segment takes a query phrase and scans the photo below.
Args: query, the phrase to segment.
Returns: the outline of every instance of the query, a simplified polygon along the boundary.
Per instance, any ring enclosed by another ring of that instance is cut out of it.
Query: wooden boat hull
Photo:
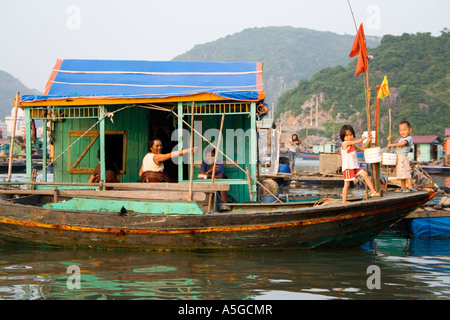
[[[65,246],[84,246],[100,248],[175,249],[224,248],[243,248],[254,247],[287,248],[344,247],[362,245],[405,217],[411,212],[434,197],[435,193],[418,192],[406,195],[393,195],[352,203],[313,207],[306,207],[302,204],[255,204],[229,205],[226,211],[210,214],[193,215],[181,214],[154,214],[128,213],[123,217],[117,212],[75,211],[46,208],[1,201],[0,206],[0,240],[11,242]]]
[[[24,161],[13,161],[11,167],[11,172],[14,173],[25,173],[26,169],[26,162]],[[9,164],[8,161],[1,161],[0,164],[0,173],[8,173]]]
[[[296,156],[305,160],[319,160],[320,156],[321,155],[317,153],[303,152],[299,152]]]

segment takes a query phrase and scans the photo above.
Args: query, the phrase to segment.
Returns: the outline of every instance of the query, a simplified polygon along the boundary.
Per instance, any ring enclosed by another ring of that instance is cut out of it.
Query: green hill
[[[390,98],[392,109],[392,127],[393,137],[398,135],[398,123],[403,120],[409,120],[413,128],[413,135],[438,135],[443,137],[445,128],[449,127],[450,111],[450,84],[449,80],[450,52],[449,33],[446,28],[439,37],[434,37],[430,33],[404,34],[400,36],[387,35],[383,37],[379,46],[368,50],[368,55],[373,55],[374,59],[369,62],[369,76],[372,95],[372,110],[375,110],[375,94],[376,86],[382,83],[383,77],[387,75],[391,92]],[[354,123],[358,129],[367,129],[367,117],[364,90],[363,76],[359,75],[355,78],[356,58],[346,67],[326,68],[314,74],[310,80],[303,80],[299,82],[298,86],[284,93],[278,101],[276,117],[284,117],[288,114],[299,119],[310,116],[310,111],[305,109],[305,102],[311,101],[313,97],[321,96],[320,107],[321,111],[329,115],[329,119],[322,119],[317,128],[317,133],[330,138],[343,123]],[[380,102],[381,131],[384,139],[388,133],[388,97]],[[305,136],[306,130],[298,127],[296,131]],[[372,123],[374,128],[375,113],[372,113]]]
[[[8,73],[0,70],[0,120],[4,121],[5,116],[11,115],[11,110],[14,106],[14,100],[17,92],[20,92],[20,95],[33,94],[41,94],[37,90],[29,89],[18,80]]]
[[[173,59],[177,61],[222,61],[226,62],[235,61],[263,62],[264,68],[264,89],[266,93],[266,101],[270,104],[276,101],[285,90],[295,87],[301,79],[308,79],[317,71],[330,66],[345,65],[349,63],[348,55],[355,36],[345,35],[340,35],[330,32],[324,32],[301,28],[285,27],[267,27],[247,29],[206,44],[197,45],[189,51]],[[379,45],[379,38],[367,38],[368,47],[373,47]]]

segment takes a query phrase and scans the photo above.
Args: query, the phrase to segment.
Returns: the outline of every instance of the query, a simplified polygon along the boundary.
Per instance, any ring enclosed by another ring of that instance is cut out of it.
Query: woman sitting
[[[139,174],[141,178],[141,182],[173,182],[171,178],[164,172],[164,164],[163,162],[172,158],[183,155],[184,153],[191,152],[191,149],[186,149],[179,151],[175,151],[166,154],[162,154],[162,141],[158,138],[152,138],[149,142],[150,152],[145,155],[143,159],[141,168]],[[194,152],[198,148],[193,148]]]

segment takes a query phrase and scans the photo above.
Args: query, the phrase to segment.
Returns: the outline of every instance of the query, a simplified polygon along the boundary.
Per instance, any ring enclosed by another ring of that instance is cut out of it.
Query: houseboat
[[[370,240],[434,197],[433,189],[407,194],[388,194],[382,197],[361,199],[345,203],[338,201],[284,202],[274,193],[274,203],[262,203],[259,196],[262,189],[271,194],[258,179],[257,111],[265,96],[262,83],[262,63],[174,62],[87,60],[58,60],[50,75],[44,95],[16,95],[15,108],[23,108],[26,118],[26,142],[30,141],[32,123],[36,120],[43,120],[43,150],[49,146],[53,175],[52,181],[47,181],[47,166],[42,167],[43,182],[33,182],[31,144],[26,145],[26,182],[2,182],[0,206],[0,240],[6,242],[78,247],[156,249],[242,248],[254,247],[277,248],[301,248],[358,246]],[[149,140],[155,136],[162,142],[163,154],[172,153],[179,155],[188,147],[189,152],[166,161],[164,171],[173,182],[141,182],[140,170],[143,159],[149,151]],[[222,179],[200,179],[201,164],[211,147],[216,150],[213,167],[222,161],[224,172]],[[118,169],[120,182],[106,182],[107,162],[114,162]],[[99,182],[88,183],[98,165]],[[43,163],[48,163],[44,152]]]

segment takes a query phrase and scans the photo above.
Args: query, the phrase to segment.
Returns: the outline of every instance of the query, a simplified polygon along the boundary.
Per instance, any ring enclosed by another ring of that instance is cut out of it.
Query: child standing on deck
[[[359,167],[357,160],[356,150],[364,150],[368,146],[371,136],[367,137],[367,141],[362,147],[356,146],[362,143],[364,139],[354,140],[355,134],[353,127],[350,125],[344,125],[340,131],[340,137],[343,142],[341,149],[342,161],[342,170],[344,178],[344,185],[342,193],[342,203],[345,203],[347,200],[348,189],[351,181],[354,181],[356,176],[359,175],[363,178],[366,184],[370,190],[370,196],[381,196],[376,191],[367,173]]]
[[[395,147],[397,156],[396,173],[397,177],[401,182],[401,190],[397,190],[396,192],[414,192],[412,185],[411,172],[411,168],[409,163],[408,154],[411,151],[413,143],[413,140],[410,134],[412,130],[409,121],[402,121],[399,126],[399,131],[401,138],[397,143],[392,143],[392,137],[390,136],[386,139],[389,141],[388,148]],[[408,184],[408,188],[406,188],[406,183]]]

